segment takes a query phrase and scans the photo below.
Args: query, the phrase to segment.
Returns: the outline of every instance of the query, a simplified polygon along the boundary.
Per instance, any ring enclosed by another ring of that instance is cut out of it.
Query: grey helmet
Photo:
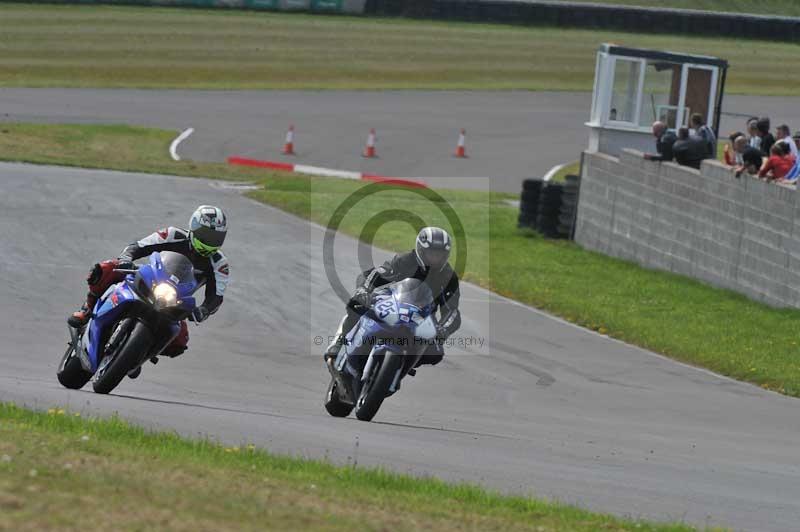
[[[451,248],[451,239],[448,233],[443,229],[436,227],[426,227],[421,230],[417,236],[415,246],[415,255],[420,266],[436,270],[442,270],[448,262]]]
[[[189,236],[192,248],[199,254],[205,256],[211,255],[221,247],[225,239],[227,228],[227,219],[223,211],[218,207],[206,205],[201,205],[195,210],[190,219],[189,224]]]

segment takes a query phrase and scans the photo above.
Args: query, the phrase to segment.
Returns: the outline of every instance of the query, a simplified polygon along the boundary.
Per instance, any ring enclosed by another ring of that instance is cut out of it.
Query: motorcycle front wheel
[[[389,354],[384,355],[383,360],[379,367],[375,369],[364,384],[358,398],[355,410],[356,417],[360,420],[365,421],[370,421],[375,415],[379,409],[383,401],[389,393],[389,390],[397,374],[402,368],[403,361],[401,356]]]
[[[93,388],[96,393],[109,394],[149,351],[153,344],[154,338],[152,333],[143,322],[136,321],[126,338],[122,339],[113,352],[106,355],[106,357],[112,357],[107,363],[104,359],[93,380]]]

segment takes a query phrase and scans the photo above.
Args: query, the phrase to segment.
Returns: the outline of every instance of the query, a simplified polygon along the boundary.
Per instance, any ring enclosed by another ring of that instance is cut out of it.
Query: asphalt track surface
[[[543,177],[552,166],[578,160],[589,139],[586,126],[591,106],[590,93],[441,91],[203,91],[102,89],[0,89],[0,119],[19,121],[92,123],[123,123],[179,130],[192,126],[196,132],[179,146],[181,157],[203,161],[224,161],[230,154],[400,177],[421,177],[435,187],[459,188],[486,187],[505,192],[520,192],[522,178]],[[800,105],[797,98],[779,98],[728,96],[723,107],[726,112],[773,117],[773,127],[783,122],[800,129]],[[377,159],[365,159],[360,156],[370,127],[378,131]],[[296,125],[296,157],[280,155],[288,125]],[[467,128],[467,159],[453,158],[459,129]],[[745,118],[726,115],[721,125],[721,133],[744,129]],[[485,180],[470,180],[463,177],[489,177]]]
[[[139,424],[233,444],[251,442],[277,452],[368,466],[381,465],[400,472],[474,482],[509,492],[537,495],[617,514],[762,531],[795,529],[800,519],[800,467],[797,460],[799,401],[677,363],[576,327],[467,284],[463,288],[464,325],[458,336],[485,339],[484,347],[451,348],[444,362],[405,381],[399,393],[385,402],[374,423],[328,417],[321,404],[328,378],[313,337],[331,332],[343,308],[321,271],[323,229],[245,197],[237,190],[207,180],[0,163],[0,334],[0,399],[43,409],[57,405],[90,414],[119,414]],[[182,225],[194,205],[211,202],[224,206],[232,227],[225,249],[230,259],[233,281],[220,312],[200,327],[190,326],[190,350],[180,358],[146,366],[139,380],[126,380],[109,396],[62,389],[54,375],[67,338],[65,318],[83,296],[86,266],[97,259],[115,256],[126,243],[166,224]],[[355,241],[341,236],[336,239],[335,263],[342,279],[353,279],[357,270]],[[388,256],[373,249],[375,261]]]

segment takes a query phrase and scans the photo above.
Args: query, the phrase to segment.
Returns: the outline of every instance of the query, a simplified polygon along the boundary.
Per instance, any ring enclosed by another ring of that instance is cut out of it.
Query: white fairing
[[[362,372],[361,378],[362,382],[366,381],[370,375],[374,361],[374,355],[377,348],[373,348],[370,353],[368,359]]]
[[[431,339],[435,338],[436,334],[436,327],[434,322],[432,316],[428,316],[422,323],[418,325],[416,329],[415,336],[424,339]]]
[[[389,312],[389,314],[385,316],[382,320],[385,324],[392,327],[397,325],[400,321],[400,313],[394,312]]]

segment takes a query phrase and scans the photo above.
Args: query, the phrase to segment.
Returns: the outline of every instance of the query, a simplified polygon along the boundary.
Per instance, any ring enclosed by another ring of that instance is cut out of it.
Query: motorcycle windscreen
[[[176,252],[166,251],[161,251],[160,256],[164,278],[170,280],[175,284],[178,291],[181,296],[190,295],[196,288],[198,284],[194,274],[194,268],[192,262],[185,256]]]
[[[433,295],[429,286],[425,283],[415,278],[411,278],[391,284],[391,290],[398,305],[410,305],[419,309],[425,314],[429,313],[434,301]]]

